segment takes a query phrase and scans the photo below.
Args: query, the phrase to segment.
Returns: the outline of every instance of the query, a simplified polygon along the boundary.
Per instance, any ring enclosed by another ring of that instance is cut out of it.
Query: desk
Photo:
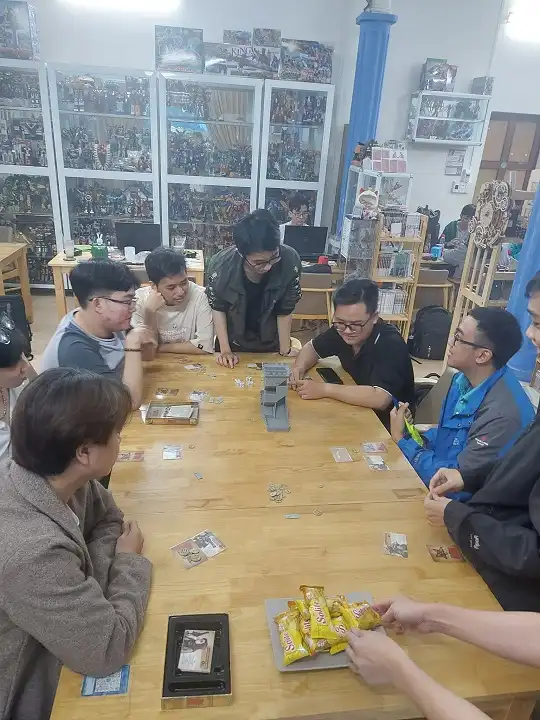
[[[77,263],[91,259],[91,252],[89,250],[84,252],[71,261],[65,259],[63,250],[57,254],[47,265],[52,268],[58,319],[61,319],[67,312],[67,306],[63,275],[70,273],[73,268]],[[204,254],[202,250],[196,250],[197,257],[192,259],[187,259],[188,277],[199,285],[204,285]],[[144,265],[134,265],[130,267],[134,270],[144,270]]]
[[[445,529],[430,527],[424,519],[422,496],[398,501],[395,489],[423,490],[423,486],[372,412],[325,400],[307,402],[289,393],[291,433],[267,433],[259,414],[260,371],[245,367],[247,362],[261,360],[261,356],[242,356],[241,364],[232,371],[220,368],[209,358],[207,375],[186,371],[180,358],[160,358],[146,368],[147,400],[151,399],[159,386],[178,387],[183,398],[195,388],[225,397],[222,405],[203,403],[198,427],[143,426],[137,414],[123,432],[122,451],[145,449],[145,462],[118,464],[113,470],[111,488],[120,507],[139,522],[145,537],[145,553],[154,563],[153,583],[144,630],[132,657],[129,693],[120,697],[80,698],[81,677],[64,668],[51,720],[161,720],[168,717],[189,720],[267,720],[301,718],[315,720],[403,720],[419,716],[410,701],[388,687],[372,689],[357,681],[349,671],[279,674],[274,665],[264,611],[264,598],[299,596],[298,586],[305,582],[324,584],[328,594],[365,589],[380,598],[403,592],[427,601],[440,600],[483,609],[499,609],[491,593],[469,564],[433,563],[425,545],[449,542]],[[161,711],[160,703],[167,622],[169,614],[223,612],[230,614],[233,698],[232,706],[202,710]],[[501,711],[500,719],[524,720],[532,708],[532,695],[540,690],[540,673],[497,659],[475,648],[441,636],[408,635],[397,639],[419,665],[458,694],[476,699],[481,706]],[[170,546],[208,527],[228,545],[225,553],[188,572],[170,552]],[[391,471],[383,475],[369,471],[360,454],[353,454],[354,463],[335,464],[329,448],[335,445],[359,448],[362,441],[386,441]],[[384,531],[407,533],[410,559],[385,556],[382,551]],[[279,506],[269,501],[267,483],[285,482],[292,491]],[[184,445],[183,461],[162,461],[162,447],[171,443]],[[254,376],[255,388],[236,389],[234,377]],[[300,513],[300,520],[285,519],[288,513]]]
[[[14,278],[18,278],[27,318],[29,323],[33,323],[33,310],[29,279],[27,263],[27,248],[26,244],[16,243],[0,243],[0,295],[5,295],[5,290],[4,281]],[[16,269],[4,271],[4,270],[14,264]]]

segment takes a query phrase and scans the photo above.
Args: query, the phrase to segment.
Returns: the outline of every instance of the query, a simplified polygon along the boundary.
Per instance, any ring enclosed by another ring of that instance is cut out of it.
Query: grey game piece
[[[263,363],[263,389],[261,392],[261,413],[266,425],[267,431],[271,432],[290,431],[287,402],[288,386],[288,382],[290,371],[289,366],[284,363]]]

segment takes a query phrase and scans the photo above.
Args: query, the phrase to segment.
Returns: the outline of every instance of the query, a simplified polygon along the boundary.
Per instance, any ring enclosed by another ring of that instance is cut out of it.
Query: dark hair
[[[471,219],[475,216],[476,210],[476,206],[472,204],[467,204],[469,205],[464,206],[461,212],[461,217],[465,216]]]
[[[145,263],[146,270],[150,281],[157,285],[163,278],[186,274],[187,270],[186,260],[184,255],[169,248],[162,247],[158,247],[151,252],[146,258]]]
[[[269,211],[265,209],[259,209],[240,220],[233,228],[233,236],[235,244],[240,254],[244,257],[252,253],[267,251],[275,251],[280,245],[280,239],[279,226]]]
[[[367,312],[371,315],[377,312],[379,292],[378,287],[373,281],[366,279],[353,278],[347,281],[334,292],[333,303],[336,308],[340,305],[350,305],[362,303],[366,306]]]
[[[121,430],[131,412],[131,397],[129,391],[120,380],[99,375],[87,370],[68,368],[56,368],[45,371],[24,389],[15,405],[11,426],[12,455],[15,462],[22,467],[41,476],[53,476],[63,473],[75,458],[77,449],[86,443],[106,445],[114,432]]]
[[[300,193],[295,193],[290,199],[288,205],[290,211],[299,211],[303,207],[307,207],[309,210],[309,200],[305,196]]]
[[[520,327],[515,317],[509,312],[501,308],[487,307],[476,307],[468,314],[477,321],[477,332],[481,333],[486,343],[493,353],[493,364],[496,369],[502,368],[518,351],[522,344],[522,335]]]
[[[23,354],[27,354],[29,349],[27,340],[21,332],[16,327],[12,330],[2,325],[1,330],[6,335],[9,340],[8,344],[0,342],[0,368],[5,369],[14,367],[20,361]]]
[[[124,264],[108,260],[90,260],[77,264],[69,275],[73,291],[82,308],[85,308],[91,298],[100,295],[107,296],[118,291],[128,292],[139,287],[139,283],[133,272]]]
[[[540,271],[533,276],[533,277],[528,283],[526,287],[526,297],[529,298],[533,295],[540,292]]]

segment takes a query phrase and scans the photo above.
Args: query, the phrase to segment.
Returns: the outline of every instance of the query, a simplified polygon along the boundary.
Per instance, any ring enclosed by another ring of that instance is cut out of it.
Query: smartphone
[[[325,382],[332,384],[336,384],[343,385],[343,381],[339,376],[333,369],[324,367],[326,368],[317,368],[316,370],[317,372]]]
[[[405,427],[407,431],[413,440],[421,447],[425,446],[424,440],[419,432],[416,427],[412,424],[405,418]],[[399,409],[399,401],[394,397],[392,398],[395,409]]]

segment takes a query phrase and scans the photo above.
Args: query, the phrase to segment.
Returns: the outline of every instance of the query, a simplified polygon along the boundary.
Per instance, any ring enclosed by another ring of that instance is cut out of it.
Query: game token
[[[202,480],[203,478],[202,474],[198,473],[194,473],[194,477],[195,476],[197,480]]]
[[[181,556],[186,556],[190,555],[190,551],[188,547],[182,547],[179,552]]]
[[[323,512],[317,509],[313,511],[313,514],[316,516],[322,516]]]
[[[323,488],[325,486],[323,484],[319,484],[318,486],[319,488]]]
[[[189,449],[194,449],[195,447],[195,445],[189,445]]]
[[[245,386],[245,382],[238,378],[237,377],[234,381],[235,385],[239,388],[244,388]]]

